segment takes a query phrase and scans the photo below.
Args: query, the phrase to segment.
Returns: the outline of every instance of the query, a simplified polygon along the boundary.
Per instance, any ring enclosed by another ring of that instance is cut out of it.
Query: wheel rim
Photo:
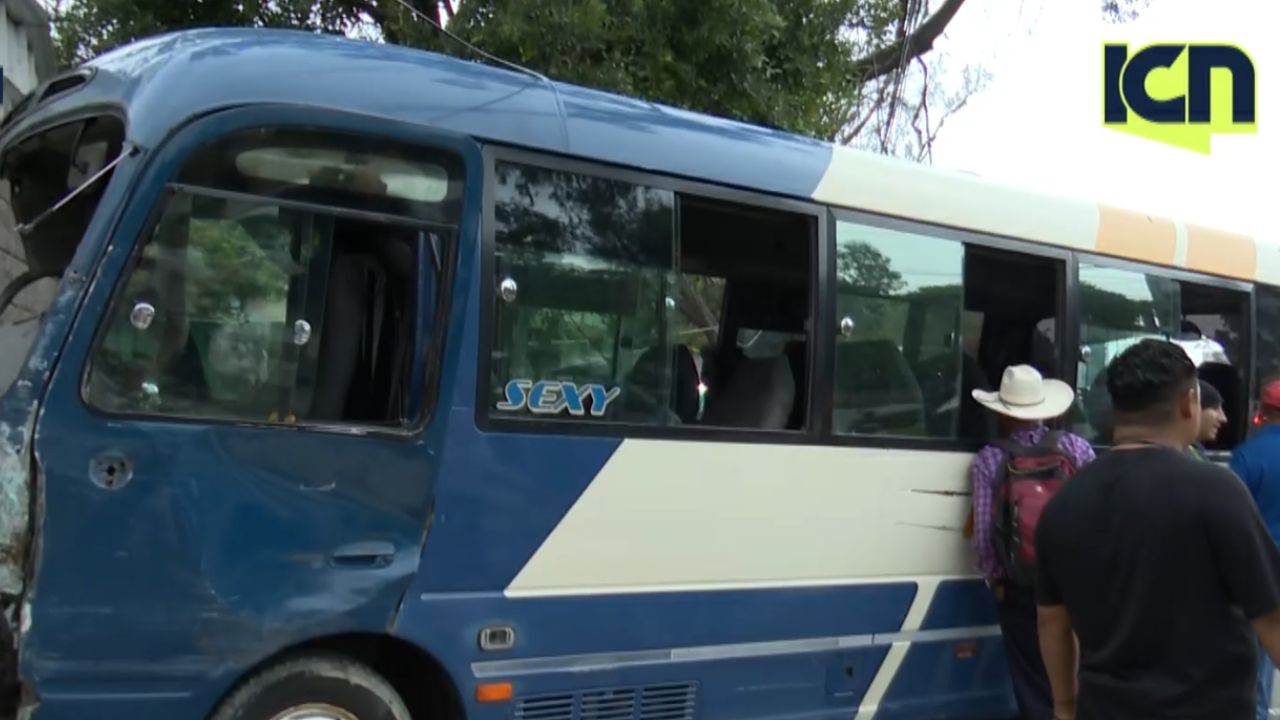
[[[287,709],[275,715],[271,720],[360,720],[357,716],[346,710],[330,705],[322,703],[312,703]]]

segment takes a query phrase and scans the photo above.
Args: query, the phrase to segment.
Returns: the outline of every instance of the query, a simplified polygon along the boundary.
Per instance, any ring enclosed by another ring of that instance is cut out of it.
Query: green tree
[[[839,287],[838,312],[855,318],[858,335],[863,338],[875,337],[899,341],[909,307],[909,296],[901,294],[907,285],[899,272],[893,268],[890,259],[872,244],[865,242],[849,242],[838,245],[836,256]]]
[[[289,237],[283,230],[268,238],[253,238],[237,221],[192,219],[187,264],[192,273],[188,312],[192,317],[207,321],[223,321],[237,319],[247,313],[252,303],[283,300],[288,288],[288,276],[267,251],[275,248],[277,256],[287,253]]]
[[[390,42],[466,55],[469,51],[420,18],[446,24],[451,32],[490,53],[562,80],[826,139],[848,140],[847,128],[865,115],[866,106],[887,102],[896,107],[901,92],[864,97],[863,89],[875,79],[904,76],[917,58],[927,54],[965,0],[906,0],[441,0],[276,0],[250,3],[237,0],[75,0],[55,7],[55,27],[63,63],[79,63],[126,42],[168,30],[213,25],[296,27],[322,32],[380,36]],[[415,6],[422,17],[416,17],[404,5]]]
[[[1080,285],[1081,298],[1081,320],[1086,329],[1095,329],[1099,332],[1133,332],[1148,331],[1154,328],[1152,314],[1157,305],[1151,301],[1135,300],[1117,292],[1085,282]],[[1090,342],[1093,338],[1084,338],[1084,342]]]
[[[864,242],[848,242],[839,244],[836,255],[838,280],[849,290],[862,295],[875,296],[895,296],[906,286],[901,274],[893,269],[890,259],[870,243]]]

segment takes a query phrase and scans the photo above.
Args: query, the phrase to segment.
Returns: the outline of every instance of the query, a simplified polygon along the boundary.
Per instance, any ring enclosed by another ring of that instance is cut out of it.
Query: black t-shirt
[[[1154,447],[1110,452],[1080,470],[1047,506],[1037,529],[1038,604],[1065,606],[1080,642],[1078,720],[1131,720],[1158,719],[1251,720],[1255,717],[1257,638],[1249,622],[1280,607],[1280,554],[1243,483],[1226,469],[1171,449]]]

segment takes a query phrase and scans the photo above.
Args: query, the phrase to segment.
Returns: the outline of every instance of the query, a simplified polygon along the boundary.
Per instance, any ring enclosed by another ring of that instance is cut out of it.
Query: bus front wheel
[[[339,656],[318,656],[289,660],[264,670],[243,684],[232,693],[213,716],[212,720],[410,720],[410,713],[400,696],[384,678],[364,665]]]

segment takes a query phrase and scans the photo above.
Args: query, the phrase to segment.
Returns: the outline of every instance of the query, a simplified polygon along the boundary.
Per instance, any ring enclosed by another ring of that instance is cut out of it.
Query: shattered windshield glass
[[[36,281],[17,292],[0,315],[0,392],[6,391],[15,379],[37,336],[41,311],[51,303],[56,286],[56,279],[47,278]],[[0,182],[0,235],[0,287],[4,288],[6,297],[18,288],[12,286],[27,269],[9,199],[11,186],[6,179]]]
[[[58,287],[63,272],[70,263],[101,198],[112,171],[125,145],[123,124],[117,117],[103,116],[63,124],[28,137],[5,149],[0,159],[0,393],[5,392],[16,379],[33,346]]]

